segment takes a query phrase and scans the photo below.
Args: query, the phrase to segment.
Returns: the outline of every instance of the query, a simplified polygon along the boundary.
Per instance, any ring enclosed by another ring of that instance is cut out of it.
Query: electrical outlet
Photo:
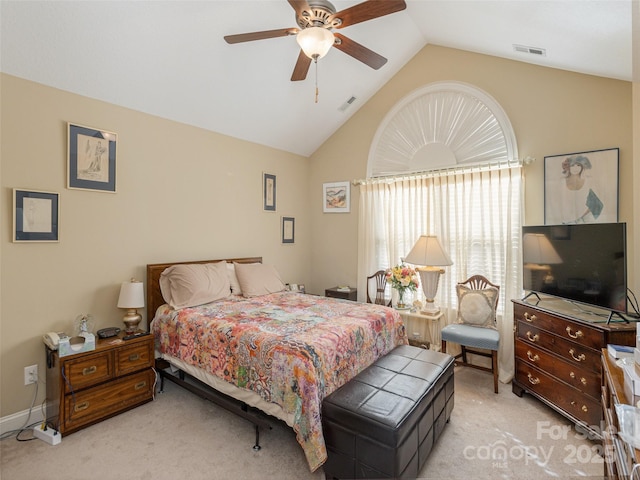
[[[37,383],[38,379],[38,365],[30,365],[32,366],[24,367],[24,385],[29,385],[35,383]]]

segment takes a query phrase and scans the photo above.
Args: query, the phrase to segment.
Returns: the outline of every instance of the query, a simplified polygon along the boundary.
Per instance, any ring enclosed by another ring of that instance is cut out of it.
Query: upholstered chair
[[[499,287],[491,282],[481,275],[474,275],[465,281],[457,284],[456,288],[458,299],[458,310],[457,321],[444,327],[441,331],[442,347],[442,352],[446,353],[447,342],[458,343],[461,347],[461,353],[456,356],[457,364],[491,372],[494,380],[494,391],[498,394],[498,368],[497,355],[500,339],[500,335],[496,325],[496,311],[499,295]],[[491,367],[472,364],[467,361],[467,353],[491,358]]]

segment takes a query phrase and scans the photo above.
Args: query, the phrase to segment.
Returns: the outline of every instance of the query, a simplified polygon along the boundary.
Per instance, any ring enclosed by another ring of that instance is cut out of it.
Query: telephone
[[[53,350],[57,350],[59,345],[60,339],[69,337],[63,332],[49,332],[43,335],[43,340],[49,349]]]

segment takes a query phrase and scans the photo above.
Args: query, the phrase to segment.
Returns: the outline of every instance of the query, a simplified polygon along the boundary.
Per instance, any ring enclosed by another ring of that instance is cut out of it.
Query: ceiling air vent
[[[516,52],[526,53],[534,55],[542,56],[546,56],[546,49],[535,47],[521,45],[513,44],[513,47]]]
[[[355,102],[356,98],[355,96],[352,96],[337,109],[342,112],[346,111],[354,102]]]

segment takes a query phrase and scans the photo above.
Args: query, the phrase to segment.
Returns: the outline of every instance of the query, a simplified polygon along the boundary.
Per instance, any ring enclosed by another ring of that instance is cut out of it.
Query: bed
[[[147,290],[148,324],[155,337],[156,353],[160,367],[169,366],[207,385],[233,402],[240,402],[241,410],[256,426],[256,438],[261,424],[250,412],[255,409],[282,420],[293,428],[298,442],[302,447],[311,471],[320,467],[327,457],[320,416],[322,401],[325,397],[398,345],[407,344],[407,337],[401,317],[394,309],[374,304],[366,304],[287,291],[273,270],[262,264],[261,256],[243,258],[155,264],[147,265]],[[167,275],[177,269],[201,269],[205,267],[221,273],[224,267],[229,275],[229,294],[204,305],[173,308],[164,300],[161,282],[167,295]],[[238,295],[238,279],[244,291]],[[270,286],[263,291],[263,283]]]

